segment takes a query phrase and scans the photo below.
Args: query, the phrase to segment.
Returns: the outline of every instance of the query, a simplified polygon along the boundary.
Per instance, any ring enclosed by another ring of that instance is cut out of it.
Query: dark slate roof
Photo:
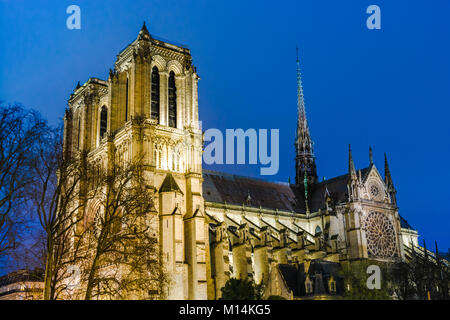
[[[182,192],[172,175],[169,173],[168,173],[165,178],[159,190],[159,192],[168,192],[177,191],[181,193],[183,193]]]
[[[340,264],[338,263],[322,260],[318,260],[318,259],[312,261],[309,269],[308,272],[310,275],[314,275],[316,273],[321,273],[325,276],[333,275],[335,277],[339,277],[340,268]]]
[[[408,223],[406,219],[405,219],[401,216],[400,215],[400,220],[401,228],[405,228],[407,229],[414,230],[410,224]]]
[[[306,278],[304,272],[303,264],[299,266],[291,264],[278,264],[278,268],[287,287],[292,291],[294,296],[298,297],[304,295],[305,295],[305,288],[301,288],[304,286],[304,282]]]
[[[273,182],[252,178],[223,173],[203,170],[203,195],[206,201],[211,202],[224,203],[236,205],[243,205],[260,208],[277,209],[287,211],[298,211],[303,207],[297,203],[297,198],[295,194],[296,190],[292,188],[288,183]]]
[[[203,195],[206,201],[211,202],[250,206],[259,208],[274,209],[304,213],[306,211],[304,185],[298,186],[286,183],[265,181],[259,179],[212,171],[204,170],[203,175],[204,180],[203,185]],[[325,195],[327,189],[332,200],[335,203],[347,202],[348,198],[347,179],[348,175],[346,174],[316,184],[310,192],[308,204],[311,211],[315,212],[319,209],[325,209]],[[369,168],[361,169],[362,175],[364,175],[368,172]]]
[[[301,213],[305,213],[306,209],[305,205],[304,186],[298,186],[291,184],[279,182],[272,182],[259,179],[207,170],[203,170],[203,195],[205,200],[209,202],[224,203],[236,205],[245,205],[251,207],[289,211]],[[333,204],[344,203],[348,201],[348,191],[347,187],[348,173],[340,176],[315,184],[313,188],[310,192],[309,205],[311,212],[316,212],[320,209],[326,209],[325,196],[327,191]],[[411,226],[404,218],[400,216],[401,227],[414,230]],[[370,166],[361,170],[361,175],[364,180],[371,169]]]
[[[279,264],[278,268],[286,284],[296,297],[306,296],[305,280],[308,274],[313,284],[314,295],[319,295],[330,294],[329,290],[328,281],[332,275],[336,283],[336,294],[340,295],[344,293],[344,283],[343,279],[340,275],[340,267],[339,263],[332,262],[316,259],[317,260],[312,260],[308,271],[306,274],[304,264],[297,265],[289,264]]]
[[[33,282],[39,282],[44,280],[44,271],[41,269],[36,269],[32,271],[24,270],[26,269],[22,269],[17,271],[9,273],[1,277],[0,278],[0,287],[13,283],[28,281]]]

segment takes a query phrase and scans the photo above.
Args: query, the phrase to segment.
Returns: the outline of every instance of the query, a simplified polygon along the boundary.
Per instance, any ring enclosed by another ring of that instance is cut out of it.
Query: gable
[[[378,201],[382,201],[389,200],[389,198],[384,181],[381,175],[374,164],[371,164],[366,174],[362,177],[362,181],[364,188],[363,192],[362,197],[369,200]]]

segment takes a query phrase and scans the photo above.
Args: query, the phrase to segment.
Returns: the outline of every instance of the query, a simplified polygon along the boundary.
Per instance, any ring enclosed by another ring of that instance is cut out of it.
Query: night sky
[[[331,177],[347,173],[348,164],[348,144],[352,144],[353,156],[357,169],[369,166],[369,146],[373,147],[375,166],[384,174],[383,152],[387,152],[401,213],[433,250],[435,239],[443,252],[450,248],[449,224],[450,220],[449,197],[450,165],[449,131],[450,71],[450,26],[448,19],[450,4],[449,0],[417,1],[232,1],[113,1],[40,1],[0,0],[0,100],[11,102],[17,101],[28,107],[38,109],[51,124],[57,124],[62,118],[69,96],[78,82],[84,83],[90,76],[106,79],[118,53],[135,39],[145,20],[151,34],[188,46],[201,79],[199,83],[199,107],[203,128],[231,128],[280,129],[280,170],[276,176],[259,177],[260,165],[227,165],[211,167],[216,170],[280,181],[294,180],[294,138],[297,112],[295,47],[299,47],[306,110],[315,147],[319,177]],[[67,30],[66,25],[66,9],[71,3],[81,7],[81,30]],[[376,3],[381,9],[381,30],[368,30],[366,26],[366,7]]]

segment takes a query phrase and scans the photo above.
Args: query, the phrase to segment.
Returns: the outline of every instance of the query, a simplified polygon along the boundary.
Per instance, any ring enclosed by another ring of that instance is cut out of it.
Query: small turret
[[[390,195],[392,203],[393,204],[396,206],[397,206],[396,196],[396,192],[391,175],[389,167],[386,153],[384,154],[385,162],[385,182],[388,193]]]
[[[349,164],[348,183],[348,187],[349,201],[354,201],[358,200],[359,196],[358,187],[358,179],[355,167],[353,160],[352,155],[351,145],[349,145]]]
[[[138,35],[138,40],[148,40],[148,42],[151,38],[150,34],[146,26],[145,20],[143,24],[143,25]]]

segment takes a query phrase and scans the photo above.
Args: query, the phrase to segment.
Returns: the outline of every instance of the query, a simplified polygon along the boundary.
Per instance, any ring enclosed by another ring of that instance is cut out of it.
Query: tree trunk
[[[97,271],[98,263],[98,256],[96,256],[93,261],[89,272],[89,276],[86,291],[85,296],[85,300],[92,300],[92,294],[94,287],[94,282]]]
[[[47,239],[47,249],[46,266],[45,271],[44,284],[43,299],[46,300],[50,300],[51,298],[51,283],[53,275],[54,266],[53,265],[54,261],[53,252],[53,242],[51,239]]]

